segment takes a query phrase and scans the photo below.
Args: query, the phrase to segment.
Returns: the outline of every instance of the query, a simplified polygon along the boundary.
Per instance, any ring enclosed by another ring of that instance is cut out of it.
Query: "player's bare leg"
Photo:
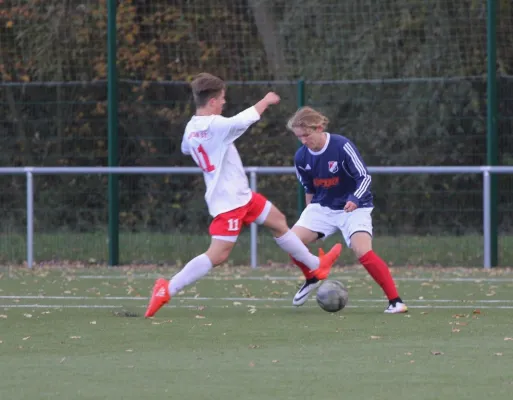
[[[148,307],[144,317],[151,317],[175,295],[186,286],[191,284],[209,273],[213,267],[223,263],[227,260],[235,244],[236,237],[234,237],[234,241],[212,238],[209,249],[204,253],[189,261],[180,272],[179,272],[168,281],[162,278],[156,280]]]
[[[389,301],[389,305],[384,313],[404,313],[408,311],[407,307],[403,302],[399,295],[395,284],[387,264],[372,250],[372,239],[370,233],[361,231],[354,233],[351,237],[351,247],[360,262],[376,282],[383,290]]]
[[[340,254],[342,248],[341,244],[335,244],[329,252],[319,257],[313,255],[297,235],[290,229],[282,212],[273,205],[268,215],[263,224],[271,230],[277,244],[292,257],[305,265],[313,274],[317,279],[322,280],[326,279],[329,275],[332,266]]]

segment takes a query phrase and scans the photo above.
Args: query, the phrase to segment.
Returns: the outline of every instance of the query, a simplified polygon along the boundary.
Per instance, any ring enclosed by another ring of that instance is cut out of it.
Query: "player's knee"
[[[222,264],[227,261],[231,252],[232,248],[231,246],[224,247],[220,246],[214,246],[216,247],[211,247],[206,253],[206,254],[209,258],[214,266],[216,266]]]
[[[372,249],[372,240],[370,234],[366,232],[356,232],[351,238],[351,248],[357,258],[360,258]]]
[[[273,217],[273,224],[271,227],[271,229],[276,237],[278,237],[286,233],[289,229],[285,215],[280,211],[278,209],[277,212],[273,214],[272,219]]]
[[[373,248],[363,247],[358,247],[352,246],[352,249],[355,255],[355,257],[359,259],[369,251]]]
[[[278,225],[282,228],[287,229],[288,229],[287,221],[285,215],[280,211],[279,210],[275,217]]]

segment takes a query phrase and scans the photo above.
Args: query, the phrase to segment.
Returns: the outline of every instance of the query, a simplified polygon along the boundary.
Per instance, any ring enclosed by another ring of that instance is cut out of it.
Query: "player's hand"
[[[269,92],[264,98],[267,103],[270,104],[278,104],[280,101],[280,97],[274,92]]]
[[[354,211],[357,207],[357,206],[354,202],[350,201],[347,201],[345,205],[344,210],[346,212],[350,212]]]

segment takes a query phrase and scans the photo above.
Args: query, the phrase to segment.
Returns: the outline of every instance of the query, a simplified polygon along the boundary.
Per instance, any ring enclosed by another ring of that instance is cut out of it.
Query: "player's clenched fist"
[[[357,206],[354,202],[350,201],[347,201],[344,207],[344,211],[346,212],[350,212],[354,211],[357,207]]]
[[[274,92],[269,92],[264,98],[267,103],[268,101],[268,104],[278,104],[280,101],[280,97]]]

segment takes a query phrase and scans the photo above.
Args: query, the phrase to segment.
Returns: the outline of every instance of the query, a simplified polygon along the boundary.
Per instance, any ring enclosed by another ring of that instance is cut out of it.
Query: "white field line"
[[[475,283],[498,282],[513,282],[513,278],[489,278],[485,277],[467,278],[460,278],[456,277],[452,278],[416,277],[394,277],[394,281],[413,282],[471,282]],[[201,279],[204,280],[227,281],[235,280],[262,281],[291,281],[304,280],[301,276],[256,276],[250,277],[240,276],[235,274],[234,276],[221,277],[215,276],[208,276]],[[75,275],[76,279],[107,280],[122,280],[145,279],[155,279],[161,277],[161,275],[151,274],[145,275],[141,274],[139,275]],[[349,280],[368,279],[368,275],[363,274],[358,276],[350,275],[346,275],[330,276],[330,279]]]
[[[23,305],[17,304],[8,304],[4,305],[0,304],[0,309],[18,308],[37,309],[64,309],[68,308],[75,309],[114,309],[125,308],[124,306],[116,305],[69,305],[51,304],[47,305],[35,304],[27,304]],[[475,309],[477,306],[456,306],[434,305],[417,305],[408,307],[411,309],[451,309],[455,310],[460,309]],[[298,309],[295,306],[275,305],[273,306],[267,306],[262,309]],[[479,306],[479,309],[513,309],[513,306],[488,306]],[[199,307],[190,305],[177,304],[165,306],[171,308],[188,308],[195,309]],[[347,308],[352,308],[356,309],[361,308],[383,308],[377,305],[372,306],[352,305],[348,304]],[[227,308],[227,306],[212,305],[205,308]],[[300,308],[317,308],[313,306],[304,306]],[[147,306],[138,306],[134,307],[143,309]]]
[[[136,296],[138,297],[124,296],[64,296],[10,295],[1,295],[0,299],[11,300],[80,300],[123,301],[148,301],[149,297]],[[199,297],[177,296],[174,301],[180,301],[184,300],[191,301],[220,301],[243,302],[290,302],[292,298],[259,298],[237,297]],[[473,300],[449,299],[412,299],[407,301],[408,304],[415,303],[449,303],[474,304],[490,304],[513,303],[512,299],[500,300],[491,299]],[[351,303],[355,302],[362,303],[382,303],[387,301],[383,299],[350,299]],[[315,299],[311,299],[308,301],[315,301]]]

